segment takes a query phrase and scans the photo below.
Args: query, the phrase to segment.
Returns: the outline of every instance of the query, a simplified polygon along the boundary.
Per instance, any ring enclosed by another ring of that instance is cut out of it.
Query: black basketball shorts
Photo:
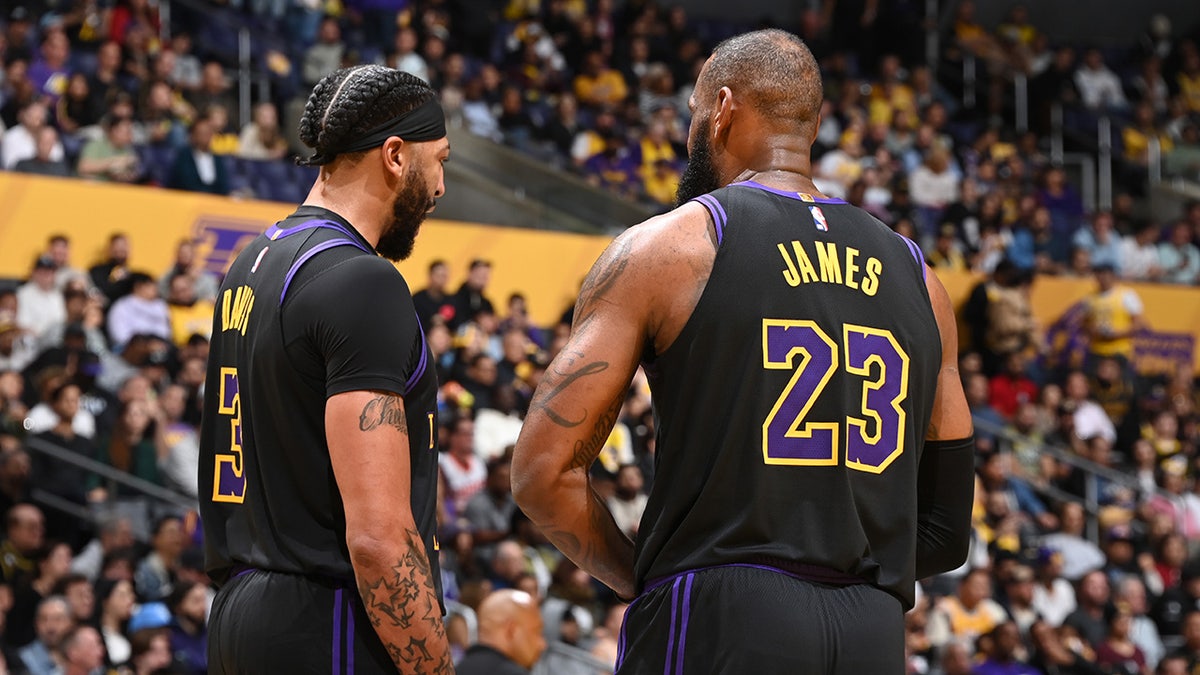
[[[802,579],[781,570],[761,566],[729,565],[683,573],[654,583],[628,608],[619,641],[617,675],[902,675],[904,671],[904,620],[901,600],[869,584],[834,586]]]
[[[276,673],[326,675],[396,673],[395,667],[369,622],[353,584],[260,570],[249,570],[232,579],[218,592],[211,610],[208,641],[209,673],[262,675]]]

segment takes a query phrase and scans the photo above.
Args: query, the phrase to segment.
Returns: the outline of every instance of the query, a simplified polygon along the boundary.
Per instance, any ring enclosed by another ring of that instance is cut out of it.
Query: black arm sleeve
[[[325,269],[296,291],[286,304],[285,323],[299,322],[301,331],[284,329],[286,333],[307,335],[313,349],[323,362],[326,396],[357,390],[380,390],[404,395],[407,380],[414,368],[422,342],[409,288],[400,273],[384,259],[366,255],[356,255]]]
[[[974,436],[965,439],[946,441],[926,441],[919,468],[918,481],[918,506],[916,576],[920,579],[957,568],[966,560],[970,538],[974,485]]]

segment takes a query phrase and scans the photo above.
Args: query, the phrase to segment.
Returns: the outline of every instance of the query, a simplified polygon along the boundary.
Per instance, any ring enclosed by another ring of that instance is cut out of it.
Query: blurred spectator
[[[1178,90],[1183,99],[1188,110],[1194,113],[1200,113],[1200,51],[1193,49],[1184,56],[1183,66],[1177,77]]]
[[[0,544],[0,578],[4,583],[14,586],[29,579],[35,572],[33,558],[44,543],[44,535],[45,519],[40,509],[33,504],[21,503],[10,508],[5,517],[5,538]]]
[[[506,458],[497,458],[488,463],[486,481],[483,489],[474,494],[467,502],[463,514],[470,526],[477,553],[481,558],[490,559],[496,543],[508,537],[511,518],[516,506],[511,493],[510,465]]]
[[[60,661],[62,675],[90,675],[99,671],[105,662],[105,646],[98,631],[92,625],[80,624],[71,629],[63,638],[57,655]]]
[[[447,450],[439,455],[439,464],[447,486],[447,502],[454,504],[456,513],[464,513],[468,500],[485,487],[488,471],[482,460],[475,454],[473,446],[474,430],[474,422],[470,417],[461,416],[454,419],[450,426],[451,432],[447,445]]]
[[[110,665],[120,665],[129,661],[131,653],[130,641],[124,631],[124,627],[133,615],[136,599],[132,583],[127,580],[100,579],[96,584],[97,612],[96,625],[100,630],[105,643]]]
[[[145,131],[147,143],[162,148],[178,148],[185,144],[187,124],[195,118],[195,109],[174,90],[169,83],[160,80],[149,83],[146,87],[139,107],[138,118]]]
[[[13,168],[15,172],[57,177],[67,177],[71,175],[71,170],[63,159],[53,160],[55,149],[60,147],[58,132],[53,127],[45,126],[38,130],[36,134],[36,156],[19,160]]]
[[[927,631],[930,641],[936,647],[944,646],[953,639],[973,640],[990,632],[1007,618],[1005,610],[991,598],[992,588],[989,573],[983,569],[972,569],[959,581],[957,593],[941,598],[935,605],[930,615]]]
[[[304,54],[302,69],[302,76],[304,84],[309,87],[314,86],[322,77],[342,66],[345,47],[341,39],[341,31],[337,19],[328,17],[320,22],[317,43],[312,45]]]
[[[413,299],[417,314],[422,326],[429,328],[433,325],[435,317],[446,323],[453,321],[457,315],[456,297],[447,293],[449,278],[449,268],[444,260],[438,259],[430,263],[428,270],[427,284],[423,289],[414,294]]]
[[[1058,552],[1062,559],[1062,576],[1069,581],[1081,580],[1088,573],[1103,568],[1105,561],[1105,557],[1096,544],[1082,537],[1086,522],[1083,506],[1074,502],[1063,502],[1059,508],[1060,530],[1043,536],[1041,540],[1041,546]],[[1105,580],[1105,600],[1107,600],[1107,580]]]
[[[135,589],[139,599],[149,602],[164,600],[170,596],[175,586],[180,558],[184,545],[182,520],[176,516],[166,516],[158,520],[152,532],[150,553],[140,562],[135,573]]]
[[[635,464],[624,464],[618,469],[614,494],[606,499],[609,508],[619,528],[631,538],[635,537],[648,499],[643,491],[644,479],[641,469]]]
[[[1075,82],[1083,104],[1092,110],[1121,109],[1128,106],[1120,80],[1105,63],[1102,52],[1097,48],[1090,48],[1085,53],[1083,63],[1075,73]]]
[[[193,122],[188,131],[189,137],[188,146],[177,153],[168,178],[168,187],[184,190],[222,195],[226,195],[230,192],[228,170],[224,158],[213,153],[212,144],[215,131],[211,122],[202,118]]]
[[[69,605],[62,596],[52,595],[58,582],[68,574],[71,556],[69,546],[60,541],[49,541],[38,550],[34,557],[35,572],[24,582],[15,586],[12,606],[7,615],[7,630],[4,638],[12,645],[21,646],[31,643],[41,635],[35,633],[35,618],[43,602],[50,597],[62,598],[68,612],[67,621],[72,621]]]
[[[211,335],[214,306],[213,301],[197,298],[194,277],[186,273],[178,273],[170,278],[169,290],[166,300],[168,306],[172,340],[176,346],[182,348],[193,335],[200,335],[207,338]]]
[[[1162,275],[1163,271],[1160,265],[1157,244],[1159,236],[1159,227],[1153,223],[1146,223],[1137,227],[1132,235],[1123,237],[1121,248],[1121,264],[1120,273],[1122,278],[1133,281],[1157,281]]]
[[[202,301],[215,301],[219,288],[219,280],[205,268],[205,261],[197,256],[196,251],[197,243],[188,237],[180,240],[175,249],[175,256],[171,265],[160,278],[159,285],[159,291],[164,298],[169,295],[172,280],[179,275],[186,275],[192,278],[194,296]]]
[[[260,160],[275,160],[283,158],[288,152],[287,140],[279,127],[278,114],[274,105],[268,101],[254,105],[252,116],[252,121],[244,126],[239,139],[237,155],[245,159]]]
[[[126,117],[108,117],[103,123],[104,135],[89,141],[83,146],[77,167],[78,172],[81,177],[104,181],[127,183],[137,182],[143,175],[140,160],[133,146],[133,121]]]
[[[986,653],[986,658],[972,669],[972,675],[1040,675],[1040,671],[1026,663],[1023,655],[1026,651],[1022,645],[1019,629],[1013,621],[1003,621],[990,632],[989,648]]]
[[[163,442],[165,453],[160,459],[160,469],[164,484],[181,493],[194,498],[198,498],[196,479],[199,457],[199,442],[196,427],[184,420],[188,403],[188,394],[186,388],[176,383],[167,387],[159,397],[158,403],[163,412]]]
[[[56,265],[50,257],[42,256],[35,261],[29,280],[18,289],[17,294],[18,309],[16,316],[17,324],[37,340],[49,329],[64,320],[66,316],[65,304],[62,293],[55,286]]]
[[[468,649],[463,659],[457,666],[458,675],[526,675],[538,661],[546,647],[546,642],[543,636],[543,622],[535,599],[525,592],[505,589],[496,591],[483,600],[478,609],[479,630],[478,643]]]
[[[57,420],[51,429],[37,434],[37,438],[90,459],[97,457],[97,446],[89,437],[76,433],[72,420],[81,416],[80,403],[80,387],[76,384],[64,378],[49,391],[48,402]],[[58,461],[38,452],[33,461],[33,477],[39,487],[54,496],[73,504],[86,507],[85,485],[90,474],[77,466]],[[68,539],[72,543],[77,543],[82,533],[82,524],[75,518],[62,515],[56,511],[47,520],[47,530],[54,536]],[[85,430],[95,434],[94,422],[88,430],[84,421]]]
[[[965,272],[969,269],[966,260],[959,248],[958,241],[956,237],[957,231],[953,224],[944,222],[939,228],[933,248],[928,255],[928,261],[931,266],[940,271]],[[855,189],[852,185],[851,192]]]
[[[1054,549],[1042,545],[1038,550],[1038,558],[1036,570],[1037,580],[1034,590],[1033,606],[1041,617],[1052,627],[1057,628],[1077,607],[1076,595],[1073,586],[1062,575],[1064,559],[1061,553]]]
[[[70,77],[67,88],[63,97],[59,99],[55,113],[55,121],[60,130],[69,135],[75,134],[98,123],[106,108],[89,95],[89,85],[87,76],[82,72],[74,72]]]
[[[393,50],[387,57],[383,65],[412,74],[429,83],[431,78],[428,66],[423,57],[417,52],[418,44],[418,37],[416,31],[411,27],[404,27],[396,32]]]
[[[1186,222],[1181,220],[1171,227],[1169,240],[1159,244],[1159,265],[1163,272],[1162,281],[1169,283],[1195,285],[1200,279],[1200,250],[1192,242],[1191,226]]]
[[[179,581],[166,600],[167,607],[171,612],[170,637],[171,649],[175,656],[175,660],[182,670],[190,675],[203,675],[208,672],[207,661],[207,617],[206,594],[204,585],[195,582]]]
[[[37,638],[20,649],[19,656],[30,675],[57,675],[60,671],[53,655],[72,626],[67,602],[60,596],[51,596],[41,601],[37,607],[34,628]]]
[[[1095,266],[1095,275],[1098,288],[1097,293],[1087,298],[1085,328],[1089,341],[1089,351],[1094,357],[1112,357],[1121,362],[1123,369],[1128,369],[1133,357],[1133,335],[1146,328],[1143,316],[1143,304],[1134,289],[1118,283],[1115,271],[1110,265]]]
[[[92,284],[103,293],[111,302],[129,292],[129,270],[127,266],[130,249],[128,237],[124,233],[118,232],[110,236],[104,261],[88,269]]]
[[[1122,130],[1122,141],[1124,148],[1124,160],[1144,169],[1148,166],[1150,160],[1149,147],[1152,140],[1156,139],[1159,145],[1160,157],[1173,150],[1173,142],[1169,135],[1156,124],[1154,108],[1147,102],[1140,102],[1134,108],[1133,123]]]
[[[84,576],[94,582],[99,579],[104,558],[115,551],[131,547],[134,543],[132,525],[129,519],[112,516],[104,516],[97,522],[97,536],[89,542],[72,561],[70,571]]]
[[[39,54],[30,62],[28,76],[36,91],[53,103],[66,91],[69,72],[70,42],[61,30],[50,30],[43,33]]]
[[[1012,351],[1004,359],[1004,368],[989,381],[989,401],[992,407],[1005,418],[1012,419],[1021,405],[1036,401],[1038,397],[1037,385],[1025,374],[1026,358],[1021,351]]]
[[[188,93],[186,100],[194,111],[203,112],[214,106],[219,106],[228,111],[237,109],[238,101],[221,63],[215,60],[211,60],[204,63],[199,86]]]
[[[1105,211],[1097,211],[1092,216],[1088,225],[1077,230],[1072,238],[1072,243],[1076,247],[1087,251],[1092,266],[1096,268],[1108,267],[1114,270],[1119,269],[1121,265],[1121,243],[1120,238],[1114,231],[1112,213]]]
[[[33,101],[23,106],[18,115],[19,124],[6,130],[0,138],[0,159],[5,170],[11,170],[22,160],[38,157],[37,140],[39,131],[49,124],[48,110],[45,104],[40,101]],[[63,145],[58,141],[48,159],[57,162],[64,160]]]
[[[167,670],[173,661],[168,632],[161,628],[149,628],[132,632],[129,664],[128,668],[131,675],[151,675]]]
[[[1127,608],[1131,615],[1129,633],[1129,639],[1141,650],[1145,657],[1146,665],[1151,669],[1155,668],[1164,654],[1165,649],[1154,622],[1147,616],[1148,608],[1146,588],[1140,579],[1130,575],[1119,582],[1115,598],[1116,604]]]
[[[109,312],[108,326],[110,339],[115,349],[119,350],[135,335],[152,335],[169,341],[172,337],[170,311],[166,302],[159,297],[157,285],[152,277],[142,272],[134,272],[129,275],[130,293],[114,302]]]
[[[575,78],[573,88],[575,96],[582,105],[597,108],[616,105],[624,101],[628,95],[628,90],[624,79],[619,71],[610,67],[603,52],[595,50],[587,53],[580,73]]]
[[[210,145],[211,152],[215,155],[221,156],[238,154],[239,136],[229,131],[229,120],[230,108],[218,103],[212,103],[201,109],[201,118],[207,121],[211,125],[213,136]]]
[[[456,329],[464,323],[474,318],[479,311],[483,310],[494,315],[494,307],[491,301],[485,295],[486,288],[491,276],[491,262],[483,259],[476,259],[471,261],[466,278],[454,295],[455,309],[455,314],[448,324],[452,330]]]

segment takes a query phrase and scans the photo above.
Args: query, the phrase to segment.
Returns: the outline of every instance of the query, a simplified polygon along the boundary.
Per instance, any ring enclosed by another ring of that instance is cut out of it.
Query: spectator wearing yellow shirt
[[[668,205],[674,204],[680,180],[680,173],[671,162],[665,159],[659,159],[654,164],[651,173],[644,178],[643,189],[648,197],[659,204]]]
[[[636,148],[639,163],[638,170],[641,177],[644,181],[648,181],[656,171],[656,165],[661,159],[670,162],[675,162],[677,158],[676,152],[668,137],[666,124],[660,120],[654,120],[649,123]]]
[[[1178,75],[1177,80],[1180,94],[1184,100],[1188,109],[1194,113],[1200,113],[1200,54],[1193,50],[1185,58],[1183,69]]]
[[[928,254],[929,262],[937,270],[950,270],[956,272],[967,272],[968,266],[956,240],[957,229],[953,223],[946,222],[941,225],[933,250]]]
[[[1142,167],[1148,166],[1149,160],[1149,149],[1150,139],[1157,138],[1160,145],[1161,153],[1165,154],[1173,149],[1174,145],[1169,135],[1157,127],[1153,108],[1149,101],[1137,104],[1134,110],[1134,123],[1123,130],[1122,135],[1125,159]]]
[[[628,89],[624,78],[618,70],[609,67],[602,52],[594,50],[587,53],[582,71],[574,80],[574,90],[577,98],[583,105],[597,107],[617,105],[625,100],[628,95]]]
[[[868,124],[890,124],[897,111],[916,112],[915,96],[912,88],[901,80],[900,73],[901,65],[897,56],[887,55],[880,62],[880,83],[872,87],[870,99],[868,103]]]
[[[175,275],[170,281],[170,288],[167,298],[172,340],[178,347],[185,347],[190,337],[197,334],[207,338],[211,336],[212,318],[214,310],[214,302],[205,300],[199,300],[195,297],[193,276],[184,273]]]
[[[1142,302],[1134,290],[1118,283],[1114,266],[1105,264],[1094,268],[1099,292],[1087,299],[1085,329],[1090,340],[1089,351],[1092,358],[1108,356],[1119,360],[1127,372],[1133,357],[1133,336],[1145,327]]]
[[[213,137],[211,145],[211,152],[215,155],[234,155],[238,154],[240,142],[239,135],[229,132],[229,113],[227,108],[220,104],[211,104],[204,111],[204,117],[211,123],[213,130]]]

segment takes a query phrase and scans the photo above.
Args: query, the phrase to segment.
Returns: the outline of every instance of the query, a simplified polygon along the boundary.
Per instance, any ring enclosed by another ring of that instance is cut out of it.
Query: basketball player
[[[617,238],[594,265],[579,295],[571,338],[542,380],[519,440],[512,467],[516,501],[564,553],[623,597],[632,599],[619,645],[618,674],[903,673],[904,611],[913,605],[915,579],[954,568],[966,557],[973,479],[973,430],[956,369],[957,339],[950,300],[916,247],[861,210],[821,195],[811,180],[810,147],[817,133],[822,92],[818,66],[804,43],[787,32],[769,30],[736,36],[720,45],[701,70],[691,102],[690,156],[676,210],[632,228]],[[657,424],[657,473],[634,548],[588,483],[588,469],[610,432],[640,361],[649,375]]]
[[[300,138],[316,152],[307,162],[322,169],[304,204],[249,245],[237,258],[223,283],[215,316],[202,431],[199,483],[208,573],[221,587],[212,607],[208,661],[213,673],[451,673],[452,665],[444,632],[435,540],[436,452],[433,446],[437,382],[407,284],[391,263],[409,256],[420,224],[444,191],[442,165],[449,155],[444,116],[431,87],[409,74],[376,65],[331,72],[314,87],[300,123]]]

